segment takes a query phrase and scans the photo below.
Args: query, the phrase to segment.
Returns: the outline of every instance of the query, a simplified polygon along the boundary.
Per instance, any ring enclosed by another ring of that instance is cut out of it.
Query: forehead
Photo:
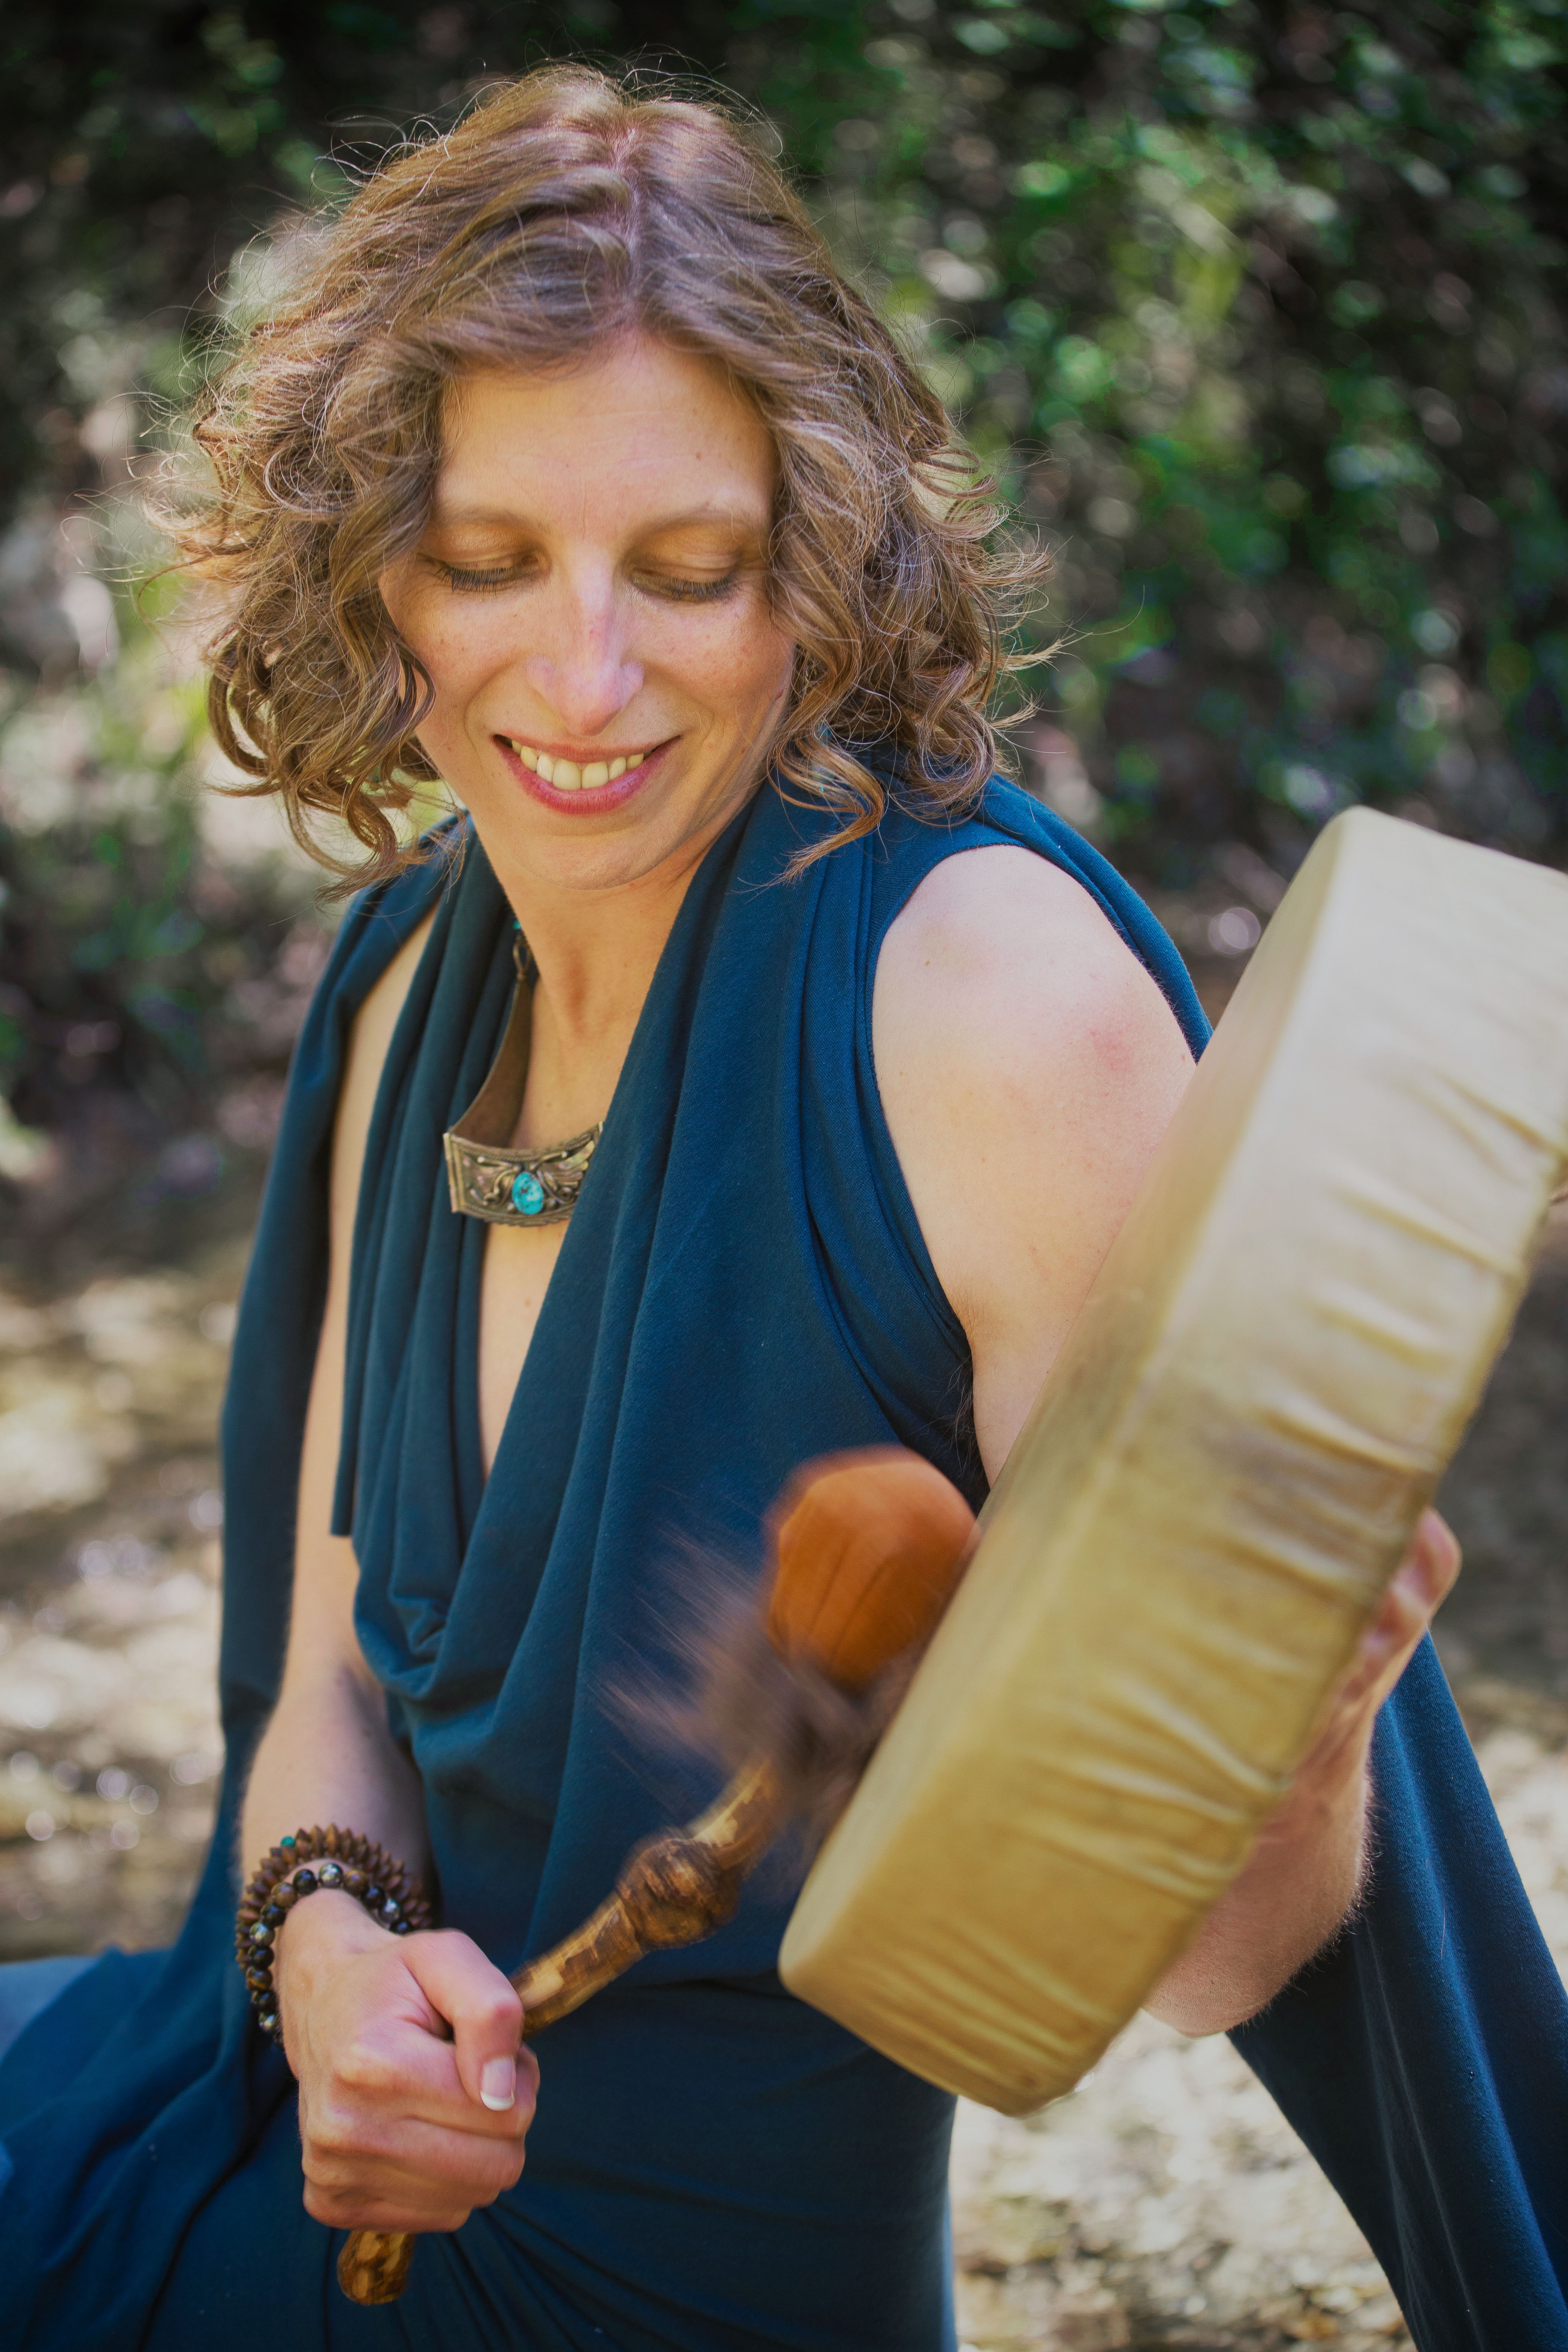
[[[772,438],[755,412],[715,362],[641,338],[626,341],[568,371],[476,373],[459,381],[447,399],[436,515],[442,521],[517,515],[533,520],[615,520],[622,529],[668,515],[706,514],[749,528],[765,528],[771,515],[776,467]]]

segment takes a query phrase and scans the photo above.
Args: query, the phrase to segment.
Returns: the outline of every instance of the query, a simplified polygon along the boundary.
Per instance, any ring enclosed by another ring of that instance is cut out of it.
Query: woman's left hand
[[[1363,1871],[1368,1780],[1367,1764],[1375,1718],[1459,1574],[1458,1543],[1437,1512],[1427,1509],[1327,1709],[1321,1728],[1279,1808],[1264,1826],[1247,1864],[1206,1919],[1196,1939],[1160,1982],[1146,2006],[1188,2035],[1226,2031],[1257,2013],[1331,1939],[1354,1905]]]
[[[1297,1772],[1290,1793],[1269,1826],[1275,1832],[1285,1827],[1294,1811],[1310,1810],[1314,1801],[1337,1790],[1348,1772],[1364,1764],[1376,1715],[1396,1684],[1460,1572],[1460,1549],[1453,1532],[1434,1508],[1424,1511],[1409,1547],[1377,1610],[1363,1633],[1351,1664],[1330,1705],[1320,1736]]]

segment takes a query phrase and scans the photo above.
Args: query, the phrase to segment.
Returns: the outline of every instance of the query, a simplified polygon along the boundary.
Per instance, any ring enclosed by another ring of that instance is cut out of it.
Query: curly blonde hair
[[[322,864],[355,883],[388,875],[418,853],[395,818],[435,773],[416,739],[432,685],[389,617],[376,583],[426,529],[449,386],[469,371],[567,366],[634,331],[719,362],[771,432],[779,484],[769,551],[770,604],[798,654],[772,772],[787,794],[843,814],[835,843],[873,829],[886,809],[890,765],[910,804],[935,816],[970,804],[998,758],[986,706],[1011,661],[1005,641],[1011,600],[1043,572],[1043,558],[990,543],[1000,514],[940,403],[872,309],[837,269],[809,216],[749,129],[712,104],[560,65],[490,90],[455,131],[408,145],[383,165],[305,247],[296,282],[210,386],[195,429],[213,478],[177,525],[183,559],[222,591],[223,623],[209,648],[213,732],[256,792],[279,794],[297,840]],[[316,836],[320,817],[342,821],[366,856],[346,858]]]

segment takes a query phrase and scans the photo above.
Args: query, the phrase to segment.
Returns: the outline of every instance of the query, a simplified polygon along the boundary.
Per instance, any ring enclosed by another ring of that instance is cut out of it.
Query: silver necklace
[[[570,1217],[603,1129],[603,1121],[580,1134],[539,1150],[518,1150],[504,1140],[514,1131],[525,1088],[531,1046],[532,961],[520,933],[513,944],[517,977],[500,1047],[477,1097],[443,1138],[451,1207],[455,1213],[498,1223],[536,1228],[565,1222]]]

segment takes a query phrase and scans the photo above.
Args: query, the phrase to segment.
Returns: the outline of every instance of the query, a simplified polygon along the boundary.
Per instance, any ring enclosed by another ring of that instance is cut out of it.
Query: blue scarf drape
[[[710,1944],[653,1958],[541,2043],[542,2098],[520,2187],[452,2238],[426,2240],[401,2305],[361,2313],[331,2283],[337,2241],[302,2215],[291,2077],[250,2027],[229,1948],[237,1793],[279,1675],[289,1597],[294,1482],[325,1284],[330,1135],[349,1022],[402,941],[435,905],[435,922],[388,1055],[370,1135],[355,1240],[340,1517],[360,1558],[359,1634],[424,1782],[444,1915],[510,1969],[569,1928],[602,1897],[629,1844],[709,1792],[619,1736],[606,1694],[664,1666],[694,1547],[755,1560],[761,1516],[788,1473],[817,1451],[893,1440],[917,1448],[979,1498],[979,1474],[958,1433],[967,1349],[924,1249],[879,1108],[870,1055],[870,988],[884,932],[926,872],[955,851],[1020,842],[1083,880],[1160,982],[1195,1049],[1205,1026],[1174,950],[1113,870],[1023,793],[997,782],[975,820],[939,829],[894,811],[878,833],[782,883],[782,868],[815,824],[764,790],[707,855],[665,950],[539,1321],[489,1481],[479,1460],[476,1378],[481,1229],[447,1209],[439,1136],[476,1091],[498,1038],[510,981],[510,914],[476,843],[355,903],[301,1037],[239,1322],[224,1432],[228,1522],[222,1681],[230,1753],[218,1836],[184,1933],[169,1953],[106,1958],[43,2015],[0,2067],[0,2254],[9,2343],[26,2347],[468,2347],[492,2344],[619,2352],[936,2352],[952,2342],[943,2215],[950,2102],[783,1993],[773,1969],[789,1890],[765,1876]],[[1237,2039],[1358,2211],[1430,2352],[1568,2352],[1560,2266],[1567,2011],[1430,1652],[1387,1707],[1379,1738],[1380,1853],[1372,1901],[1336,1952]]]

